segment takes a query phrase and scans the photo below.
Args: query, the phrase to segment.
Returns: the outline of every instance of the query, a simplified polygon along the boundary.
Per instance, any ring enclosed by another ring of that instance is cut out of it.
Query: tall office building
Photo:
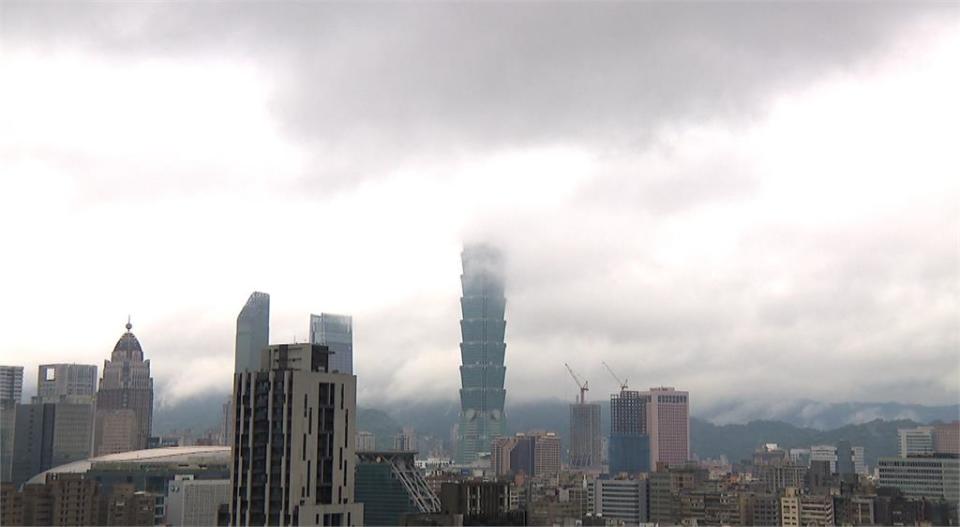
[[[461,463],[470,463],[476,460],[480,452],[488,452],[493,439],[505,434],[504,400],[505,352],[505,307],[503,261],[500,251],[485,245],[472,245],[464,248],[461,256],[463,265],[461,306],[462,312],[461,328],[462,340],[460,347],[462,363],[460,370],[462,386],[460,393],[461,407],[459,433],[457,444],[457,460]]]
[[[837,473],[838,450],[835,446],[829,445],[815,445],[810,448],[811,453],[810,458],[811,462],[818,461],[829,463],[829,469],[831,474]]]
[[[21,401],[23,380],[23,366],[0,366],[0,401],[11,401],[18,404]]]
[[[146,360],[140,343],[131,331],[132,326],[128,319],[126,331],[117,342],[109,360],[105,361],[96,402],[96,416],[94,446],[95,456],[147,448],[152,428],[153,394],[153,380],[150,374],[150,361]]]
[[[22,392],[23,366],[0,366],[0,481],[6,482],[11,481],[12,473],[12,461],[16,416],[16,406],[21,402]]]
[[[655,468],[658,463],[675,464],[682,464],[689,460],[689,394],[685,391],[678,391],[671,387],[650,388],[648,395],[647,428],[650,439],[650,467]]]
[[[900,457],[908,457],[918,455],[926,455],[934,453],[934,440],[933,438],[934,428],[929,426],[922,426],[909,429],[898,429],[899,441],[899,453]]]
[[[235,373],[240,373],[246,371],[256,371],[260,364],[260,353],[268,346],[269,332],[269,318],[270,298],[268,294],[260,292],[252,292],[237,318],[235,352]]]
[[[931,455],[926,456],[900,457],[881,457],[877,460],[879,477],[878,487],[896,488],[902,491],[906,496],[949,501],[956,507],[960,502],[960,459],[950,455]]]
[[[97,382],[97,366],[81,364],[45,364],[38,367],[37,393],[36,400],[40,402],[55,402],[62,398],[75,396],[92,398],[96,394]]]
[[[20,484],[37,474],[53,467],[76,461],[80,461],[91,457],[94,416],[93,396],[66,396],[55,402],[34,402],[17,406],[13,453],[11,482]]]
[[[595,403],[578,402],[570,405],[570,465],[577,468],[599,467],[601,463],[601,438],[602,434],[600,405]]]
[[[310,315],[310,343],[327,346],[332,354],[330,360],[331,371],[349,374],[353,374],[353,355],[352,316],[323,313],[319,315]]]
[[[846,440],[842,440],[837,443],[837,451],[836,472],[841,475],[851,475],[856,474],[853,457],[854,455],[853,448],[850,442]]]
[[[933,427],[933,450],[937,453],[960,455],[960,421],[952,421],[954,422],[938,424]]]
[[[560,471],[560,439],[554,432],[539,432],[519,433],[512,437],[502,436],[494,439],[491,446],[491,464],[498,476],[511,475],[523,473],[530,477],[556,477]]]
[[[867,476],[869,472],[866,464],[865,453],[865,448],[861,446],[852,447],[854,470],[856,474]]]
[[[648,434],[648,424],[647,409],[650,399],[648,394],[637,391],[623,389],[617,394],[612,394],[610,403],[611,417],[609,443],[609,472],[613,474],[647,472],[651,467],[650,438]]]
[[[329,525],[342,526],[363,524],[363,506],[354,500],[356,412],[356,376],[329,372],[329,352],[324,346],[312,344],[269,345],[262,353],[259,369],[235,373],[234,380],[235,422],[232,455],[230,516],[232,525]]]

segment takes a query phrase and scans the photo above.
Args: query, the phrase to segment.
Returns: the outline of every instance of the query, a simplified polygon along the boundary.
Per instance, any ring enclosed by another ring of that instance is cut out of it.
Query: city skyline
[[[8,300],[0,309],[9,329],[0,338],[5,362],[33,370],[42,363],[98,364],[113,338],[106,329],[131,312],[153,355],[158,403],[175,404],[230,385],[236,309],[251,290],[269,291],[281,309],[272,312],[274,342],[307,341],[303,315],[321,309],[354,316],[361,402],[448,399],[456,390],[457,344],[458,253],[463,243],[492,239],[507,255],[511,300],[510,401],[574,397],[561,383],[563,361],[600,385],[603,359],[639,386],[682,386],[710,406],[746,399],[781,406],[798,397],[827,402],[866,400],[945,405],[959,400],[956,315],[958,169],[951,138],[960,135],[957,12],[945,3],[679,4],[384,6],[305,3],[270,12],[261,5],[10,3],[3,4],[0,68],[0,223],[19,226],[0,234],[10,252],[32,256],[5,261]],[[255,258],[259,247],[303,252],[283,261]],[[71,314],[48,332],[51,309]],[[772,380],[769,371],[791,371],[789,378]],[[116,254],[140,255],[135,266]]]

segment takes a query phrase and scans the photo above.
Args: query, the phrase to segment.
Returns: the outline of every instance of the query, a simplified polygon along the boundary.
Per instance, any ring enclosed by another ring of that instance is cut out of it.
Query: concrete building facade
[[[165,515],[166,525],[180,527],[203,526],[217,525],[217,512],[221,505],[229,504],[231,488],[229,479],[206,479],[202,480],[194,479],[192,475],[186,475],[177,477],[168,484],[165,502]]]
[[[234,378],[235,426],[232,456],[230,517],[233,525],[363,525],[363,506],[354,500],[356,411],[356,376],[329,372],[329,352],[324,346],[312,344],[269,345],[262,353],[259,370],[236,373]]]
[[[11,475],[11,481],[20,484],[37,474],[53,467],[72,462],[89,458],[91,454],[94,416],[94,405],[91,397],[45,403],[37,402],[17,406]]]
[[[587,512],[595,516],[601,516],[607,520],[612,520],[629,525],[637,525],[649,521],[647,498],[648,481],[644,479],[593,479],[588,483],[587,500]]]
[[[11,481],[12,475],[12,460],[16,418],[16,407],[22,400],[23,366],[0,366],[0,481],[5,482]]]
[[[678,391],[671,387],[651,388],[648,394],[649,400],[647,407],[647,432],[650,437],[650,467],[655,468],[658,463],[675,464],[682,464],[689,460],[690,455],[689,448],[690,441],[689,432],[689,394],[685,391]]]
[[[917,455],[928,455],[934,453],[934,428],[929,426],[922,426],[909,429],[898,429],[899,443],[899,455],[904,458]]]
[[[578,403],[570,404],[570,467],[582,468],[599,467],[601,463],[602,436],[601,413],[600,405],[596,403]]]
[[[897,457],[882,457],[878,459],[878,468],[879,476],[878,487],[889,487],[899,489],[905,496],[922,498],[947,500],[955,504],[960,504],[960,458],[931,456]]]
[[[949,423],[938,424],[934,426],[933,435],[933,448],[935,453],[960,455],[960,421],[954,421]]]
[[[75,396],[93,398],[97,391],[97,366],[93,365],[60,363],[40,365],[38,369],[37,392],[36,400],[40,402],[55,402],[62,398]]]

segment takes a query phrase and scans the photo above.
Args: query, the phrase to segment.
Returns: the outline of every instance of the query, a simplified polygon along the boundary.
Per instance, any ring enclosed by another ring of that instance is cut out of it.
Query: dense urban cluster
[[[447,440],[419,436],[407,425],[388,438],[358,428],[357,384],[364,381],[354,374],[352,317],[325,313],[310,316],[308,343],[269,344],[270,296],[253,292],[237,318],[233,385],[217,429],[162,435],[153,434],[154,392],[149,363],[129,321],[99,377],[97,365],[45,364],[38,367],[37,394],[22,403],[23,367],[0,366],[0,468],[2,472],[1,525],[610,525],[957,525],[960,499],[960,421],[899,430],[899,456],[881,457],[869,468],[864,447],[847,442],[787,449],[773,443],[758,445],[751,459],[698,459],[690,444],[690,392],[664,386],[634,391],[604,363],[621,388],[610,396],[609,423],[603,423],[601,405],[587,400],[588,383],[567,367],[580,392],[569,408],[569,444],[563,444],[559,430],[533,430],[509,435],[505,410],[506,302],[502,257],[495,248],[477,244],[462,251],[460,413]]]

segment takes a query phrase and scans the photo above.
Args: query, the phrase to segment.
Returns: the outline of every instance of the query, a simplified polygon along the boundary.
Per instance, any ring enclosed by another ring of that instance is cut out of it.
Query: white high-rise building
[[[865,461],[865,448],[861,446],[852,447],[854,470],[856,474],[863,475],[868,475],[868,468]]]
[[[623,480],[609,479],[594,479],[589,482],[587,493],[587,512],[595,516],[601,516],[606,519],[621,521],[628,525],[638,525],[648,521],[647,498],[647,487],[648,481],[644,479]]]
[[[260,369],[234,374],[234,399],[237,405],[235,436],[237,440],[232,451],[230,525],[263,525],[282,526],[303,525],[348,526],[363,524],[363,505],[354,501],[356,414],[356,376],[331,372],[329,364],[330,353],[324,346],[313,344],[270,345],[261,353]]]
[[[916,455],[928,455],[934,453],[934,427],[923,426],[910,429],[899,429],[899,453],[900,457],[908,457]]]
[[[810,461],[829,461],[831,473],[836,473],[837,469],[837,462],[838,458],[836,446],[828,445],[816,445],[810,447]]]

